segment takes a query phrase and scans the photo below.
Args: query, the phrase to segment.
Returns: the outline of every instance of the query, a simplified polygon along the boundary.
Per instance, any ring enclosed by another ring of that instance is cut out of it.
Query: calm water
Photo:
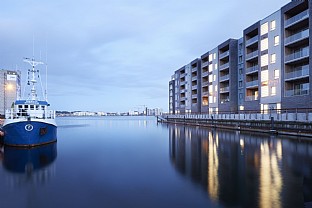
[[[299,142],[286,138],[254,135],[222,130],[218,131],[195,127],[190,127],[162,124],[157,124],[155,118],[143,117],[104,117],[100,118],[58,118],[58,143],[33,149],[27,150],[4,147],[1,154],[2,164],[0,171],[0,207],[76,207],[102,207],[156,207],[256,207],[311,207],[312,197],[312,144],[304,141]]]

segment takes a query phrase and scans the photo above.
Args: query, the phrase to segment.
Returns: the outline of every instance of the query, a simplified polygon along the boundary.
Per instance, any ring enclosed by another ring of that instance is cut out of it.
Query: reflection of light
[[[273,150],[273,148],[270,149],[269,145],[267,142],[261,144],[260,168],[260,190],[259,194],[260,202],[260,207],[281,207],[280,198],[282,185],[282,178],[280,170],[278,164],[278,157],[277,153]]]
[[[214,140],[212,137],[214,136],[210,133],[209,132],[209,137],[208,148],[206,145],[206,151],[208,151],[208,176],[208,188],[207,186],[209,196],[212,200],[216,201],[218,200],[219,184],[218,171],[219,167],[219,163],[217,151],[218,144],[217,146],[218,139]]]
[[[243,150],[244,148],[244,140],[242,139],[240,139],[240,146]]]
[[[7,84],[6,86],[6,90],[10,90],[8,91],[13,90],[13,85],[11,84]]]

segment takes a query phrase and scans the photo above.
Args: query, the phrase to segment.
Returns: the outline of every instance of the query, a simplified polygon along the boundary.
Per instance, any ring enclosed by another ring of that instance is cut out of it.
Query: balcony
[[[258,86],[258,80],[252,80],[254,81],[246,82],[246,88],[249,88]]]
[[[285,59],[285,63],[287,63],[295,61],[299,61],[300,59],[307,58],[309,55],[309,49],[310,48],[307,47],[303,48],[299,51],[297,51],[289,55],[286,55]]]
[[[203,68],[204,67],[208,66],[209,62],[207,61],[202,61],[201,67]]]
[[[298,89],[286,90],[285,92],[285,96],[288,97],[293,96],[308,95],[309,93],[309,88],[305,88],[307,89]]]
[[[196,94],[192,94],[192,98],[197,98],[198,95]]]
[[[221,71],[225,69],[229,68],[229,63],[227,63],[219,66],[219,70]]]
[[[197,65],[195,68],[194,66],[191,70],[191,72],[194,72],[198,70]]]
[[[303,78],[309,76],[309,65],[305,65],[300,67],[295,68],[292,72],[285,73],[285,81],[294,80],[294,79]]]
[[[205,87],[203,86],[208,86],[209,82],[210,81],[204,81],[206,82],[202,82],[202,86]]]
[[[202,73],[202,77],[205,77],[209,75],[209,72],[207,71]]]
[[[295,24],[305,19],[309,18],[309,15],[308,10],[306,10],[286,20],[285,21],[285,28]]]
[[[223,81],[229,80],[230,76],[228,73],[227,75],[222,76],[221,75],[219,79],[221,83]]]
[[[196,85],[194,85],[190,88],[193,90],[197,89],[199,87]]]
[[[257,35],[247,40],[246,41],[246,47],[248,47],[248,46],[253,44],[257,42],[258,42],[259,36]]]
[[[301,40],[305,39],[309,37],[309,31],[308,29],[303,31],[302,31],[286,38],[285,41],[285,46],[295,43]]]
[[[231,100],[228,98],[223,98],[225,99],[220,99],[220,102],[223,103],[229,102]]]
[[[186,81],[181,81],[180,84],[180,86],[182,86],[186,84]]]
[[[249,74],[253,73],[258,72],[259,66],[257,65],[255,66],[251,66],[253,67],[246,68],[246,72],[244,73]]]
[[[245,98],[245,101],[253,101],[258,100],[258,96],[254,95],[250,96],[246,96]]]
[[[229,91],[229,87],[223,87],[221,88],[220,86],[220,93],[228,93]]]
[[[193,76],[192,76],[191,80],[193,81],[197,80],[197,75]]]
[[[247,54],[246,55],[245,59],[248,60],[258,57],[258,50],[256,50],[252,52]]]
[[[219,55],[219,59],[222,59],[228,56],[229,56],[229,51],[225,51],[227,52],[224,52]]]

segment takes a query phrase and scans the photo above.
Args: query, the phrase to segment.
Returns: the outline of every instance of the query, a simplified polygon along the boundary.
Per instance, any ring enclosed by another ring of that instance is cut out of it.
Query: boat
[[[57,125],[55,119],[55,111],[48,109],[50,105],[47,100],[47,93],[43,96],[39,98],[37,94],[37,77],[41,83],[40,72],[36,67],[36,66],[44,63],[36,61],[34,58],[27,58],[23,61],[31,65],[31,69],[28,69],[27,87],[29,91],[27,98],[16,99],[16,101],[12,104],[11,108],[6,110],[5,114],[5,118],[3,126],[4,134],[4,145],[17,146],[27,146],[29,147],[47,144],[57,141]],[[41,89],[43,93],[42,82],[41,84]]]

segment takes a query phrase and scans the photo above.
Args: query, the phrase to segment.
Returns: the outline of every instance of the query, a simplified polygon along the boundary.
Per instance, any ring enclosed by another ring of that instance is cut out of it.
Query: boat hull
[[[3,141],[5,145],[18,146],[34,146],[46,144],[54,142],[57,140],[57,126],[53,124],[40,121],[20,121],[18,122],[14,122],[3,126],[4,134],[4,139]]]

